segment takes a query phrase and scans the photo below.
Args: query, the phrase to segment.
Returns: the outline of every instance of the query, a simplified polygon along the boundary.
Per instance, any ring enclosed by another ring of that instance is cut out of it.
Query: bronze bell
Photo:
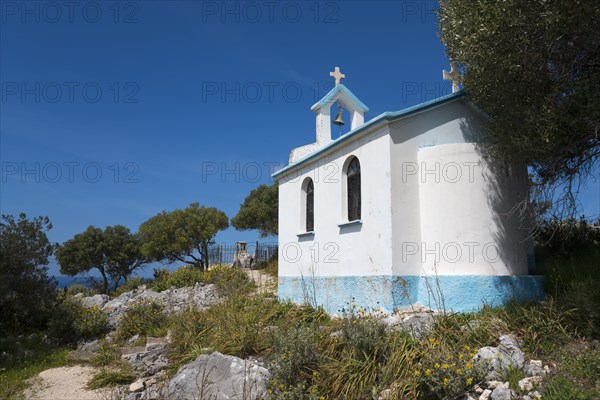
[[[340,126],[344,125],[345,124],[343,120],[343,110],[339,103],[338,106],[338,112],[336,118],[333,122],[333,124]]]

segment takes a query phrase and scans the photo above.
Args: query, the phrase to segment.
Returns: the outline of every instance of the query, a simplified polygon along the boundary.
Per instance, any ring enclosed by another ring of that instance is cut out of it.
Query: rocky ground
[[[121,358],[131,366],[137,379],[129,385],[109,391],[91,391],[84,388],[94,372],[93,367],[79,366],[52,369],[43,372],[36,378],[32,387],[25,392],[25,399],[122,399],[131,400],[154,399],[178,399],[253,400],[267,397],[267,382],[271,374],[261,360],[240,358],[215,352],[201,355],[191,362],[183,366],[168,380],[166,370],[169,365],[167,350],[170,339],[168,335],[160,338],[147,337],[144,345],[120,348]],[[504,335],[499,337],[497,347],[481,347],[473,359],[473,363],[482,363],[488,371],[485,381],[475,384],[470,392],[464,395],[463,400],[508,400],[512,399],[529,400],[540,398],[540,386],[544,376],[551,373],[553,366],[544,365],[541,360],[527,360],[513,336]],[[213,285],[197,284],[193,287],[173,288],[159,293],[142,287],[113,299],[103,295],[87,297],[79,296],[85,306],[97,306],[107,313],[110,326],[115,328],[129,306],[140,300],[152,300],[163,304],[167,312],[175,313],[191,306],[205,309],[221,301]],[[382,321],[389,330],[404,330],[418,337],[427,334],[437,315],[423,307],[410,307],[390,316],[381,316]],[[85,362],[92,359],[101,348],[98,340],[81,345],[72,355],[72,359]],[[510,387],[510,383],[499,380],[506,369],[521,370],[525,377],[518,382],[518,388]],[[259,279],[259,287],[272,288],[275,282],[249,270],[255,280]],[[377,396],[381,400],[388,398],[391,390],[384,390]],[[135,344],[141,339],[135,338],[131,342]]]

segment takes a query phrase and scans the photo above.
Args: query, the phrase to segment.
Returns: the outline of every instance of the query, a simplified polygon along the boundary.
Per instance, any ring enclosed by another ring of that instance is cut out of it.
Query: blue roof
[[[369,108],[363,103],[343,84],[337,85],[324,96],[321,100],[316,103],[311,107],[311,111],[315,111],[320,108],[331,102],[333,98],[338,92],[342,91],[346,93],[364,112],[368,112]]]
[[[385,112],[367,122],[351,131],[325,145],[314,152],[309,154],[296,162],[285,167],[273,173],[272,177],[276,178],[286,172],[296,168],[332,149],[336,147],[369,128],[374,127],[385,122],[389,122],[412,115],[460,98],[466,96],[466,92],[462,90],[448,95],[447,95],[401,110],[393,112]],[[322,102],[334,91],[332,91],[320,101]],[[313,105],[313,108],[320,104],[320,102]],[[343,85],[339,84],[336,88]]]

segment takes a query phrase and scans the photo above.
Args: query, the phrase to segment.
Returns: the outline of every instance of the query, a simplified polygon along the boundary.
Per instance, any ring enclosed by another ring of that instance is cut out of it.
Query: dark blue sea
[[[89,286],[89,282],[88,279],[79,277],[63,276],[53,276],[53,278],[57,281],[58,285],[58,288],[64,288],[69,286],[75,283],[77,283],[81,284],[85,286]]]

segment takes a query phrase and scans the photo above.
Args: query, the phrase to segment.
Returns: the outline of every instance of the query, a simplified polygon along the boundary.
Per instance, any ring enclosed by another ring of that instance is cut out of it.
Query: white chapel
[[[500,165],[483,157],[477,143],[485,127],[487,116],[471,103],[467,94],[459,88],[457,67],[453,65],[450,72],[444,71],[444,78],[452,81],[453,93],[403,110],[386,112],[370,119],[365,118],[370,109],[340,81],[346,76],[337,68],[330,74],[335,80],[336,86],[310,109],[316,114],[316,142],[291,150],[288,165],[273,174],[279,185],[279,265],[278,298],[323,306],[328,312],[337,313],[351,304],[373,310],[380,310],[390,313],[399,308],[418,304],[437,310],[464,312],[480,309],[484,305],[499,306],[512,299],[526,300],[543,298],[543,278],[534,274],[533,244],[527,228],[517,213],[512,212],[516,202],[524,198],[527,190],[527,172],[524,166]],[[350,131],[332,140],[332,126],[348,123]],[[343,121],[342,110],[346,110],[350,121]]]

